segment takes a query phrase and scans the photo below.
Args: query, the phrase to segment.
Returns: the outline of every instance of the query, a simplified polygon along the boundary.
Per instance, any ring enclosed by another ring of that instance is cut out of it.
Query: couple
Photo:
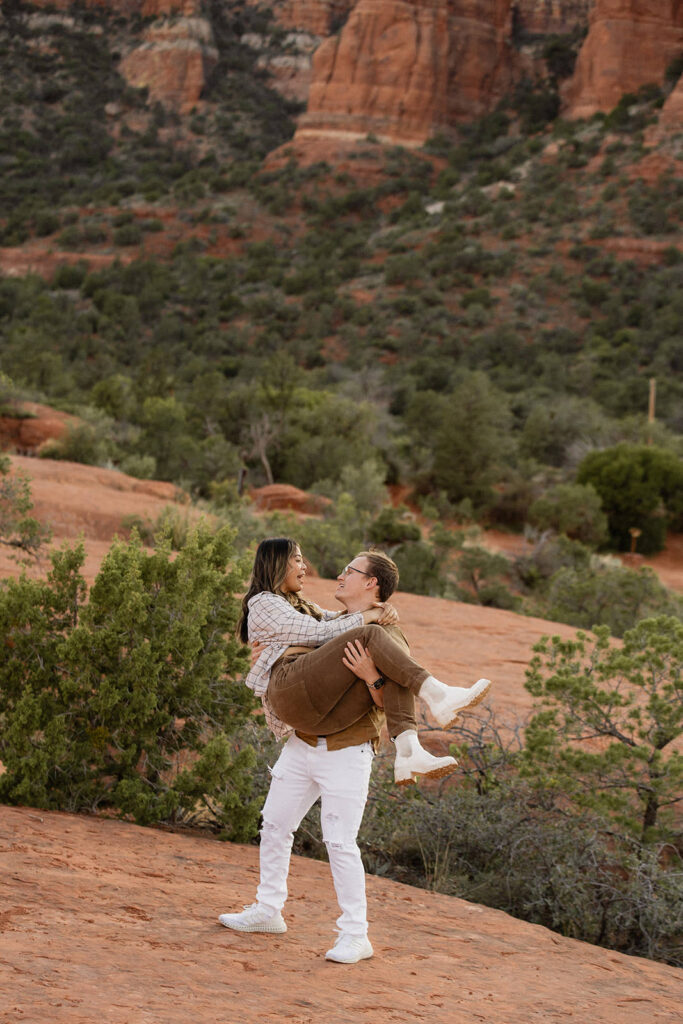
[[[263,810],[260,852],[260,879],[256,902],[241,913],[220,915],[220,923],[235,930],[280,933],[287,930],[281,912],[287,896],[287,878],[294,832],[319,795],[322,799],[321,821],[337,898],[342,912],[337,921],[339,937],[325,959],[350,964],[373,955],[367,931],[364,869],[356,840],[366,802],[371,765],[384,714],[396,748],[395,781],[400,784],[412,783],[414,774],[440,778],[457,767],[452,757],[434,757],[420,746],[416,728],[415,697],[422,699],[439,725],[446,729],[462,709],[476,705],[490,688],[485,678],[467,689],[444,686],[409,657],[406,639],[396,624],[398,616],[388,600],[398,584],[398,571],[392,560],[380,552],[361,552],[341,571],[335,596],[347,611],[341,613],[322,610],[300,596],[306,572],[299,545],[287,538],[265,539],[258,548],[238,630],[243,642],[257,643],[258,655],[245,681],[262,699],[270,728],[279,738],[290,735],[272,772],[272,782]]]

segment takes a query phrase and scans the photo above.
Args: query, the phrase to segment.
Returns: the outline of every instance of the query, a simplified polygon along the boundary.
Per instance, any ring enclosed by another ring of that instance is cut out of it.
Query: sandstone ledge
[[[566,1022],[568,1018],[593,1024],[649,1024],[674,1021],[680,1008],[680,972],[666,966],[601,949],[518,921],[504,913],[375,877],[367,879],[374,958],[350,968],[325,962],[322,955],[332,942],[336,905],[327,865],[294,857],[286,915],[289,933],[274,936],[231,933],[216,924],[217,913],[251,902],[257,879],[257,849],[133,826],[123,822],[0,806],[0,847],[5,863],[0,882],[2,944],[0,982],[4,995],[0,1023],[24,1021],[58,1024],[260,1024],[294,1022],[429,1024],[517,1024]]]

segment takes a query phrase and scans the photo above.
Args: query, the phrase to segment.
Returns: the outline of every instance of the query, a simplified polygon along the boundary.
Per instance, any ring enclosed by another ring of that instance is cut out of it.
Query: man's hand
[[[373,684],[380,675],[372,658],[368,652],[363,646],[360,639],[346,643],[345,652],[342,658],[343,664],[367,684]],[[370,695],[377,706],[383,708],[383,695],[382,690],[376,690],[368,685]]]

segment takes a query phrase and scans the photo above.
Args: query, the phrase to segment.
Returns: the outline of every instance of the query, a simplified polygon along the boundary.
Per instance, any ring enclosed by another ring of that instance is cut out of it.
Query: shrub
[[[199,811],[231,837],[245,839],[254,834],[257,818],[250,777],[253,755],[247,750],[233,757],[229,737],[253,709],[248,692],[234,677],[246,666],[234,633],[239,604],[233,594],[242,584],[241,568],[234,566],[229,530],[213,535],[198,529],[174,559],[167,543],[151,554],[144,553],[138,540],[114,545],[105,559],[86,602],[86,584],[79,573],[85,556],[82,548],[54,553],[47,581],[8,581],[0,591],[0,633],[6,655],[0,668],[0,713],[3,722],[0,755],[7,771],[0,778],[0,797],[8,802],[75,811],[109,808],[142,824],[180,820]]]
[[[134,223],[126,223],[114,231],[113,238],[114,245],[122,246],[139,245],[142,241],[143,237],[143,233],[140,227]]]
[[[683,701],[680,696],[683,667],[683,624],[670,616],[646,619],[625,633],[622,646],[611,645],[607,627],[598,628],[593,639],[580,632],[574,640],[544,637],[534,648],[535,654],[527,672],[527,690],[543,704],[527,730],[526,760],[529,774],[539,785],[556,785],[578,805],[603,813],[613,820],[618,829],[645,842],[655,837],[671,838],[675,802],[679,798],[683,779],[683,761],[675,750],[675,742],[683,730]],[[595,738],[605,741],[596,747]]]
[[[49,540],[50,531],[30,515],[33,506],[29,480],[20,473],[9,477],[10,461],[6,455],[0,455],[0,544],[28,556],[35,556],[43,544]],[[10,382],[0,374],[0,383]]]
[[[421,539],[421,531],[410,515],[406,506],[395,508],[387,506],[383,508],[371,524],[368,533],[371,543],[390,547]]]
[[[482,547],[475,545],[471,545],[463,547],[456,564],[456,577],[459,583],[456,593],[458,598],[465,601],[482,605],[504,608],[511,610],[517,608],[520,602],[508,589],[505,582],[510,574],[510,563],[504,555],[493,553]]]
[[[590,453],[582,462],[577,473],[577,483],[592,485],[600,496],[607,517],[611,544],[621,550],[630,550],[632,528],[640,531],[637,540],[637,551],[647,554],[661,550],[665,541],[667,526],[680,523],[683,512],[683,461],[668,450],[652,446],[621,443],[615,447]]]
[[[540,530],[551,529],[590,546],[599,546],[607,538],[607,519],[602,509],[600,496],[592,485],[570,484],[560,484],[550,489],[533,503],[529,510],[529,522]]]
[[[571,937],[676,964],[683,963],[679,940],[683,895],[680,856],[672,846],[655,841],[645,845],[627,835],[616,835],[612,820],[591,808],[568,805],[566,794],[552,780],[544,787],[539,779],[526,780],[519,771],[525,765],[520,726],[503,730],[490,712],[488,716],[466,716],[453,728],[453,752],[460,760],[462,776],[455,787],[449,780],[436,787],[415,788],[408,799],[396,799],[389,762],[382,759],[373,773],[371,795],[358,839],[369,871],[490,906]],[[322,855],[319,824],[310,822],[306,845]]]
[[[636,570],[620,565],[602,564],[598,562],[585,567],[563,567],[551,577],[543,600],[545,617],[587,629],[600,625],[606,625],[614,635],[619,636],[647,616],[669,614],[683,615],[683,605],[659,581],[654,571],[646,567]]]
[[[52,282],[54,287],[66,289],[78,289],[83,282],[87,273],[87,265],[83,260],[73,264],[63,263],[56,270]]]

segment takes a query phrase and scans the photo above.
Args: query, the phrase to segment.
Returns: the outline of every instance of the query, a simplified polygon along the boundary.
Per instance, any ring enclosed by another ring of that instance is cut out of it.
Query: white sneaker
[[[491,681],[485,678],[479,679],[472,687],[466,688],[453,687],[445,685],[430,677],[423,685],[418,695],[427,705],[430,712],[440,727],[445,729],[454,723],[460,711],[474,707],[483,700],[491,686]]]
[[[332,962],[351,964],[372,957],[374,952],[372,945],[366,936],[341,933],[337,939],[333,948],[326,952],[325,959]]]
[[[274,914],[267,908],[262,907],[257,902],[249,906],[245,906],[243,912],[232,914],[221,914],[218,919],[223,926],[239,931],[249,932],[283,933],[287,931],[287,926],[280,912]]]
[[[452,756],[445,756],[437,757],[421,746],[416,730],[406,730],[395,738],[396,753],[394,767],[394,780],[397,785],[411,785],[414,781],[414,775],[422,775],[427,778],[437,779],[450,774],[457,768],[457,761]]]

